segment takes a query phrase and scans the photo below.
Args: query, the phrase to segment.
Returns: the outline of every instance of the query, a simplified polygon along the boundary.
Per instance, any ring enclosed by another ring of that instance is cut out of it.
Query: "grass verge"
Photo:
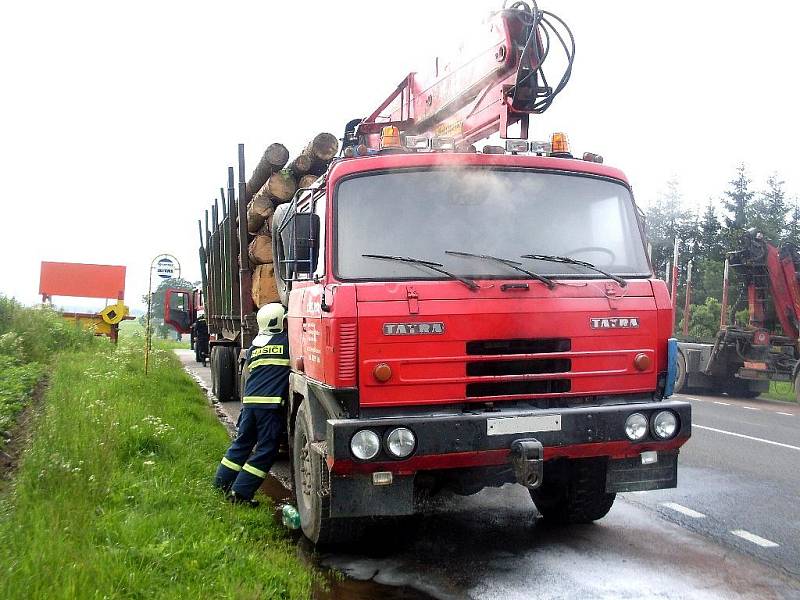
[[[155,347],[149,377],[144,378],[140,338],[127,338],[115,349],[107,343],[96,343],[91,350],[70,353],[55,362],[42,410],[35,418],[32,443],[23,456],[11,491],[0,502],[0,598],[256,598],[283,599],[308,598],[312,577],[275,521],[268,505],[255,510],[227,505],[209,483],[229,439],[198,388],[182,370],[172,352]]]
[[[769,391],[763,394],[764,397],[775,400],[797,403],[795,392],[791,383],[787,382],[778,382],[772,381],[770,384]]]

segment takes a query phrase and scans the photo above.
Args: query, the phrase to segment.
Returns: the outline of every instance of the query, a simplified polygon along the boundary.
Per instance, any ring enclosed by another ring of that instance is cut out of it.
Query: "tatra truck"
[[[525,2],[497,11],[471,40],[472,51],[450,62],[436,60],[429,74],[410,73],[368,117],[348,120],[334,158],[285,202],[277,202],[267,221],[271,242],[274,298],[287,305],[292,367],[286,417],[294,491],[304,533],[313,543],[337,543],[353,537],[369,518],[412,514],[442,489],[465,495],[511,483],[525,485],[541,517],[555,523],[583,523],[600,519],[611,509],[616,493],[676,487],[679,449],[691,436],[691,405],[670,399],[676,374],[677,344],[672,338],[673,306],[665,283],[654,276],[646,249],[643,222],[625,175],[594,153],[573,154],[562,132],[542,141],[529,141],[530,118],[548,108],[569,81],[574,53],[574,38],[560,18]],[[253,271],[248,213],[258,192],[245,177],[243,146],[239,146],[238,191],[229,167],[227,194],[200,231],[205,310],[211,337],[211,365],[215,391],[222,400],[234,400],[241,385],[243,352],[256,334],[255,310],[264,300],[264,273]],[[556,77],[544,71],[557,49],[565,60]]]

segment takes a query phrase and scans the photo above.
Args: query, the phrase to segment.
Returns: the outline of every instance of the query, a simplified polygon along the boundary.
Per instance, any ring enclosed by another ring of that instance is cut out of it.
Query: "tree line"
[[[674,241],[678,238],[680,246],[677,331],[681,329],[688,261],[692,261],[692,300],[689,337],[698,340],[709,340],[714,338],[719,327],[721,307],[724,261],[727,253],[737,249],[742,234],[751,229],[762,232],[771,243],[779,247],[787,243],[800,246],[800,198],[787,196],[784,180],[776,173],[771,174],[761,186],[754,185],[743,162],[738,165],[733,176],[719,197],[709,199],[700,208],[689,207],[684,200],[677,178],[669,179],[665,188],[645,212],[647,224],[648,239],[652,247],[652,262],[657,275],[664,279],[667,264],[672,262]],[[747,321],[747,298],[744,284],[731,269],[729,276],[729,322],[744,325]]]

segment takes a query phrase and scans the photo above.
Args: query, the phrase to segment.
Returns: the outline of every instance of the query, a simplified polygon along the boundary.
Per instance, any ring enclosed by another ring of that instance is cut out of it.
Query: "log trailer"
[[[528,142],[529,117],[545,111],[570,78],[574,48],[573,36],[559,18],[528,3],[518,2],[495,13],[480,36],[471,37],[477,50],[450,63],[436,62],[429,78],[411,72],[369,116],[348,122],[339,156],[313,185],[298,190],[291,201],[279,206],[272,219],[276,287],[288,310],[292,368],[287,426],[294,484],[304,534],[315,543],[338,542],[355,535],[363,518],[412,514],[423,499],[444,489],[466,494],[516,481],[526,487],[543,518],[559,523],[590,522],[606,515],[617,492],[675,487],[679,448],[691,437],[691,405],[671,399],[678,345],[671,337],[673,308],[665,283],[655,277],[646,253],[642,219],[624,174],[590,153],[574,158],[562,133],[545,142]],[[200,235],[206,312],[212,334],[212,377],[219,396],[235,398],[242,355],[256,333],[247,250],[245,167],[241,145],[237,202],[230,167],[227,204],[222,217],[212,208],[211,229]],[[566,68],[555,86],[542,68],[558,47],[566,52]],[[479,153],[473,144],[498,132],[505,145],[487,145]]]
[[[751,230],[742,235],[738,249],[730,253],[726,266],[725,287],[727,287],[727,264],[743,279],[747,291],[749,321],[747,325],[728,326],[725,312],[727,301],[723,299],[723,310],[720,329],[713,344],[686,342],[679,342],[676,390],[685,392],[709,390],[746,398],[754,398],[768,390],[770,381],[792,382],[796,395],[800,389],[800,348],[798,339],[800,328],[800,284],[797,277],[800,272],[800,254],[794,245],[786,244],[780,250],[768,241],[761,232]]]

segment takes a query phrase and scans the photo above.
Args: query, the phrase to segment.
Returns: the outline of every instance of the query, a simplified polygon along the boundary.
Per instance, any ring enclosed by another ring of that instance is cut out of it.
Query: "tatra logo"
[[[445,330],[444,322],[416,322],[414,323],[383,323],[383,331],[384,335],[420,335],[443,334]]]
[[[627,328],[639,328],[639,317],[604,317],[602,318],[590,318],[590,322],[591,328],[596,329]]]

